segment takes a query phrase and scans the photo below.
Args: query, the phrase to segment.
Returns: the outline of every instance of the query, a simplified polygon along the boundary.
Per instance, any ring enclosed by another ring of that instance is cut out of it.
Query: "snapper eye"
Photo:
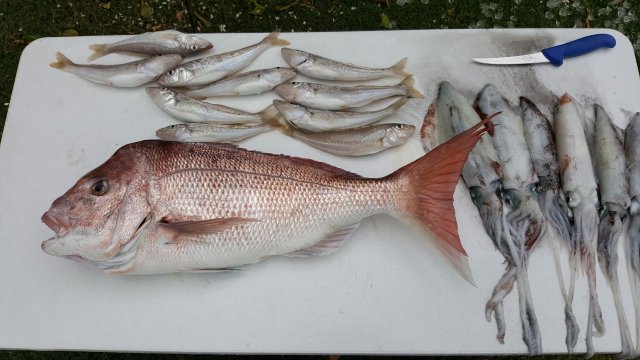
[[[92,195],[96,196],[100,196],[104,195],[108,192],[109,188],[109,186],[107,180],[103,179],[95,182],[91,187],[91,191]]]

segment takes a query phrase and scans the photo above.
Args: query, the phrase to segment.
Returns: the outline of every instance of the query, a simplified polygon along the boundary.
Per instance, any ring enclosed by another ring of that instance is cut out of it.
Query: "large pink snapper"
[[[453,201],[453,193],[468,154],[486,129],[484,121],[388,176],[376,179],[366,178],[320,162],[299,158],[248,151],[234,146],[208,143],[182,143],[158,141],[143,141],[123,146],[109,160],[83,177],[68,191],[54,202],[41,220],[57,234],[41,245],[47,254],[70,258],[115,273],[146,274],[186,271],[225,270],[257,262],[274,255],[303,256],[325,255],[335,251],[365,217],[382,213],[419,223],[435,237],[440,248],[453,262],[461,274],[470,277],[465,251],[459,239]]]

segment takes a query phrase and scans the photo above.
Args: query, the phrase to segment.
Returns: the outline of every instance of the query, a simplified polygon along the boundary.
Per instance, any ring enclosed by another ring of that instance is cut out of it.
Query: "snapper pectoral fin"
[[[190,221],[170,222],[160,222],[158,226],[164,230],[175,234],[168,243],[175,243],[179,242],[187,236],[195,236],[200,235],[215,234],[246,223],[260,221],[256,219],[237,217],[233,217],[231,218],[222,218]]]

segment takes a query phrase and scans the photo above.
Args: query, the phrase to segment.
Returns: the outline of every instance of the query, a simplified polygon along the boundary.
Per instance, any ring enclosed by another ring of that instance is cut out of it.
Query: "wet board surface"
[[[507,331],[504,345],[497,343],[495,324],[486,322],[483,308],[504,268],[503,260],[485,233],[465,187],[460,182],[454,198],[462,243],[466,248],[477,287],[468,284],[452,270],[430,240],[396,220],[383,216],[369,217],[336,254],[308,259],[276,257],[245,267],[242,273],[175,274],[155,276],[113,276],[42,252],[39,244],[53,234],[39,219],[53,201],[85,173],[102,163],[121,145],[153,137],[156,129],[176,123],[149,99],[143,88],[117,89],[93,83],[49,67],[57,50],[81,63],[90,55],[89,44],[114,42],[125,37],[41,38],[27,47],[22,55],[0,150],[0,348],[178,352],[249,353],[493,354],[524,353],[516,290],[504,300]],[[495,67],[473,64],[469,58],[514,55],[528,53],[599,31],[573,28],[569,30],[471,30],[320,33],[287,33],[280,35],[295,48],[362,65],[387,66],[408,56],[407,71],[415,75],[416,87],[425,94],[425,100],[412,100],[395,119],[419,126],[440,82],[446,80],[472,100],[486,83],[493,83],[513,103],[521,95],[529,96],[549,115],[554,97],[567,91],[586,104],[601,103],[619,125],[625,125],[633,112],[640,110],[640,84],[632,46],[622,34],[606,30],[617,38],[617,47],[566,61],[562,67],[545,66]],[[334,157],[273,131],[240,143],[246,148],[313,158],[368,176],[383,176],[424,154],[417,135],[406,145],[374,156],[354,159]],[[536,248],[529,265],[530,281],[545,353],[565,352],[564,312],[548,240]],[[598,289],[607,335],[593,340],[597,352],[617,352],[620,348],[613,298],[598,268]],[[267,34],[203,34],[219,53],[255,43]],[[582,330],[576,351],[584,351],[588,301],[586,278],[579,277],[573,307]],[[276,95],[272,92],[258,96],[225,99],[216,102],[254,112],[266,107]],[[246,70],[286,65],[278,49],[269,49]],[[621,260],[620,272],[627,315],[633,332],[633,314],[625,262]],[[135,59],[126,55],[108,55],[97,63],[119,63]]]

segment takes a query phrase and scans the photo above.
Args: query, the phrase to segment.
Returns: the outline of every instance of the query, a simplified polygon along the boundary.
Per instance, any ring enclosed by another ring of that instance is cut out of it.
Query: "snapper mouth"
[[[68,217],[59,216],[54,210],[49,210],[41,217],[41,221],[48,227],[56,233],[56,237],[61,236],[69,232],[70,225]]]
[[[49,228],[56,232],[55,236],[42,242],[41,247],[44,252],[50,255],[62,257],[78,262],[83,263],[102,268],[99,263],[110,261],[112,259],[100,260],[91,259],[92,250],[83,245],[83,240],[91,238],[91,234],[81,229],[76,231],[71,231],[67,218],[57,216],[51,214],[51,210],[43,215],[42,220]],[[148,214],[140,223],[133,234],[120,248],[116,254],[110,258],[116,258],[122,253],[128,251],[137,241],[141,234],[151,221],[151,214]]]

